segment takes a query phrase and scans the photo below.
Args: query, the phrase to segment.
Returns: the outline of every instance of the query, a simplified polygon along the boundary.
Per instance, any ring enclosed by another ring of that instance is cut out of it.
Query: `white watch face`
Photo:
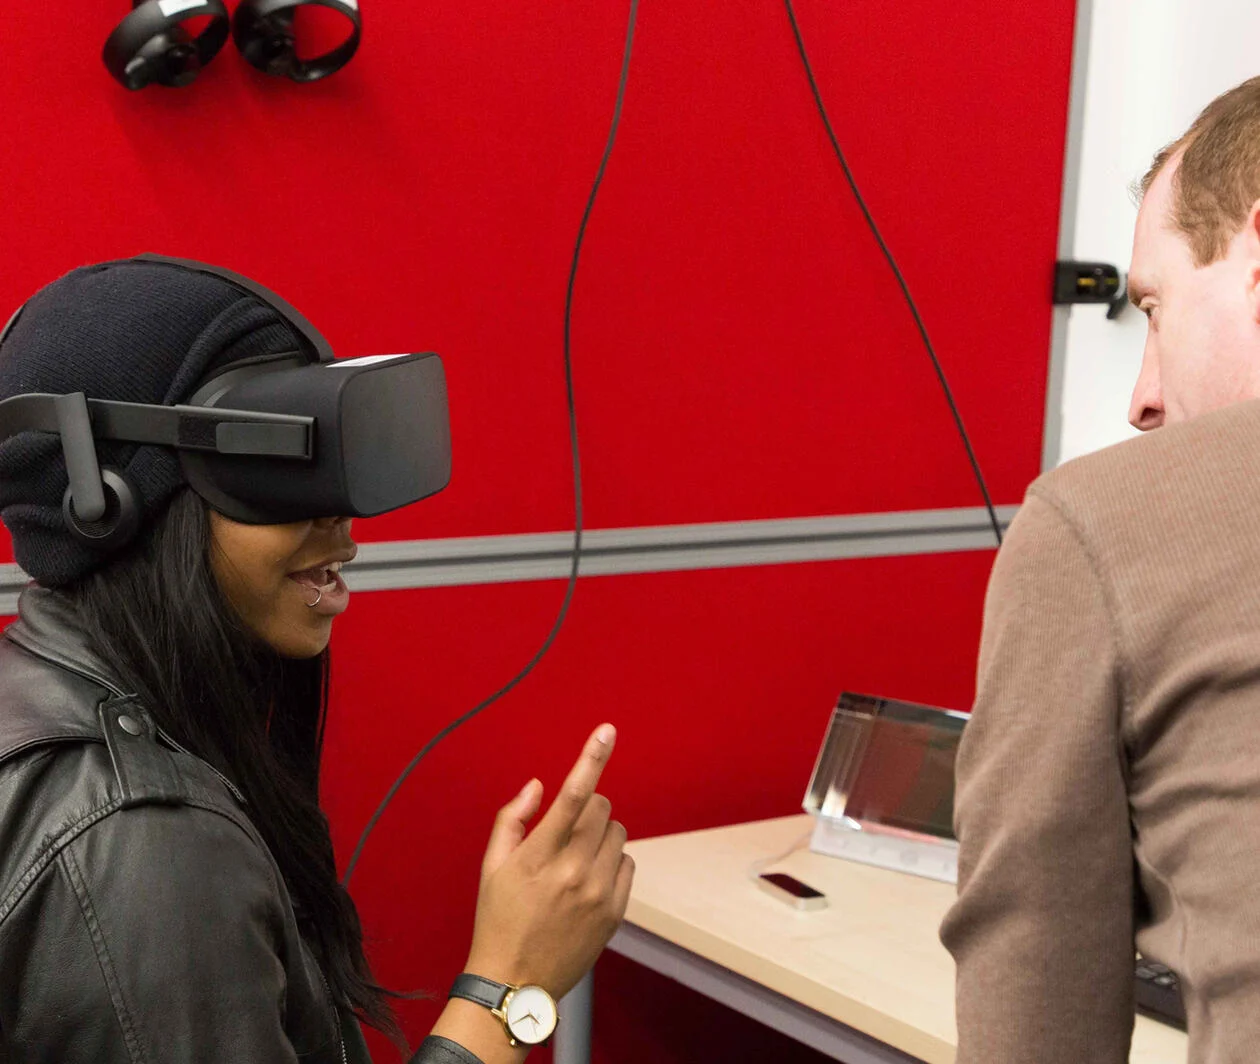
[[[513,1037],[523,1045],[537,1045],[547,1040],[555,1029],[558,1018],[554,1001],[546,991],[536,986],[523,986],[508,995],[503,1007],[508,1027]]]

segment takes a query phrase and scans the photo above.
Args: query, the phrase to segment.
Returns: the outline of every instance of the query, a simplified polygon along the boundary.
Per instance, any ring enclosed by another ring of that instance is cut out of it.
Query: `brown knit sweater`
[[[1246,1064],[1260,1061],[1260,402],[1249,402],[1182,423],[1070,463],[1034,482],[996,560],[986,602],[976,704],[959,752],[956,822],[961,844],[959,898],[942,925],[942,939],[957,961],[958,1064],[1124,1064],[1132,1032],[1133,947],[1179,972],[1188,1008],[1191,1064]]]

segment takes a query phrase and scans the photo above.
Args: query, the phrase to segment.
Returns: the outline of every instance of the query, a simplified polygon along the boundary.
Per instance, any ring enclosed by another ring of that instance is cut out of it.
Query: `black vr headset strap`
[[[61,441],[69,482],[62,501],[63,520],[72,535],[105,553],[116,551],[131,541],[141,525],[140,499],[125,471],[100,467],[95,440],[108,439],[226,455],[312,460],[314,453],[314,417],[184,406],[171,407],[87,399],[82,392],[60,395],[30,392],[0,402],[0,442],[26,430],[58,434]]]
[[[229,455],[311,460],[314,455],[315,417],[189,406],[160,406],[83,398],[82,392],[65,395],[30,393],[0,401],[0,441],[27,430],[57,433],[62,439],[73,484],[76,472],[85,482],[96,465],[94,439],[105,439]],[[91,451],[90,466],[85,452]]]
[[[334,354],[329,344],[307,319],[294,306],[272,291],[249,278],[228,269],[193,260],[146,253],[121,262],[132,261],[162,264],[210,275],[225,281],[274,309],[297,334],[312,362],[329,362],[334,360]]]
[[[221,454],[312,460],[314,452],[314,417],[182,406],[170,407],[87,399],[82,392],[61,395],[30,393],[0,401],[0,442],[26,430],[54,433],[60,437],[69,480],[62,504],[63,518],[71,534],[105,553],[119,549],[131,540],[141,525],[139,496],[124,471],[100,467],[95,442],[98,438],[168,446],[183,451],[205,451]]]

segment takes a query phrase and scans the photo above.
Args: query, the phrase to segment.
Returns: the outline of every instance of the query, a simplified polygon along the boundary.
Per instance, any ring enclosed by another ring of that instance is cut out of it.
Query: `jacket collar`
[[[19,598],[19,620],[8,626],[0,640],[0,762],[23,751],[47,743],[67,740],[106,741],[98,707],[118,697],[121,687],[103,661],[92,650],[71,602],[59,593],[32,585]]]
[[[127,713],[144,721],[147,740],[157,737],[181,753],[195,757],[156,728],[134,694],[126,694],[113,669],[94,651],[72,602],[62,593],[32,584],[19,597],[19,619],[7,628],[0,639],[0,762],[34,746],[65,740],[87,740],[107,743],[122,793],[128,801],[146,799],[169,801],[182,785],[173,782],[179,774],[158,770],[154,776],[151,763],[136,777],[128,767],[136,749],[134,730],[122,738],[106,718],[121,726],[118,716],[105,709],[128,705]],[[247,802],[239,789],[217,769],[207,766],[243,806]],[[133,754],[123,757],[118,743],[128,744]]]
[[[105,688],[113,695],[120,696],[124,693],[114,673],[92,647],[73,603],[62,593],[31,583],[19,596],[19,619],[4,630],[4,635],[29,652],[66,670],[79,675]]]

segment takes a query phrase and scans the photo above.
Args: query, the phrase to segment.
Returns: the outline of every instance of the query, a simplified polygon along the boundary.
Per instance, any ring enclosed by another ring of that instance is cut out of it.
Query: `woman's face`
[[[322,653],[329,641],[333,619],[347,608],[350,593],[337,570],[358,552],[350,534],[351,518],[323,518],[279,525],[254,525],[239,523],[210,509],[212,568],[219,587],[250,630],[285,658],[310,658]]]

